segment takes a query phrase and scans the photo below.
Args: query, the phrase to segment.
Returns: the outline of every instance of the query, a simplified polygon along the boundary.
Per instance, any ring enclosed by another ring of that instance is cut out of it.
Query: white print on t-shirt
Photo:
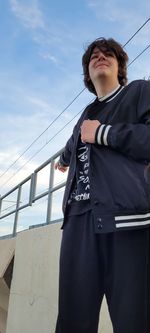
[[[75,199],[75,200],[79,201],[81,200],[85,200],[89,199],[90,194],[89,193],[90,186],[89,181],[89,175],[88,177],[89,170],[88,153],[88,147],[85,145],[78,149],[78,153],[77,157],[81,167],[79,173],[79,177],[77,181],[77,188],[79,188],[78,184],[81,183],[82,183],[80,190],[82,189],[83,192],[79,194],[76,194]],[[82,164],[83,162],[83,166]],[[87,192],[84,192],[85,191]]]
[[[90,189],[89,170],[88,151],[88,147],[84,144],[83,146],[83,143],[80,143],[80,145],[77,151],[77,175],[76,184],[74,189],[70,196],[69,202],[73,201],[71,200],[79,201],[84,200],[88,200],[90,197]]]
[[[88,200],[90,197],[90,193],[83,193],[85,194],[80,194],[75,196],[75,200],[77,201],[84,200]]]
[[[84,146],[78,149],[79,150],[83,150],[83,152],[77,156],[80,161],[83,162],[87,160],[88,158],[87,154],[88,150],[88,147],[86,146]]]

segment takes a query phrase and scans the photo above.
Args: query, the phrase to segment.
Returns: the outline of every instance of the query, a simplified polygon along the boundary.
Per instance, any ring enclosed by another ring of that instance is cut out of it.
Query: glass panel
[[[49,184],[49,179],[50,169],[50,165],[48,165],[45,167],[37,173],[37,179],[36,192],[36,196],[37,196],[48,190]]]
[[[14,215],[16,214],[13,214],[11,215],[6,218],[0,220],[0,237],[3,236],[8,235],[13,233],[14,219]]]
[[[2,200],[1,215],[2,216],[14,210],[15,208],[16,210],[16,205],[17,199],[18,189],[14,191]]]
[[[30,226],[42,224],[46,223],[47,202],[47,196],[45,197],[40,199],[35,202],[32,206],[22,210],[19,213],[19,218],[18,227],[17,231],[28,229]]]
[[[58,170],[55,170],[54,175],[54,186],[55,186],[59,185],[65,181],[66,181],[68,174],[68,170],[65,172],[64,173]],[[58,159],[54,162],[57,163]]]
[[[21,194],[20,203],[20,207],[28,203],[29,202],[30,188],[31,180],[28,181],[22,185]]]
[[[62,201],[64,192],[64,188],[61,189],[56,191],[55,191],[52,196],[52,212],[51,221],[58,219],[63,218],[62,207]]]

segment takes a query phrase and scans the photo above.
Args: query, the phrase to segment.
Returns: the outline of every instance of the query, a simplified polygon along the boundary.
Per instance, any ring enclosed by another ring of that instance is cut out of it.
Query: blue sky
[[[84,87],[82,74],[81,59],[85,47],[96,38],[103,36],[115,38],[123,45],[131,36],[150,16],[150,0],[139,1],[95,0],[58,1],[46,0],[0,0],[0,20],[1,24],[0,35],[0,130],[1,135],[0,146],[0,175],[6,170],[31,143],[70,102]],[[95,96],[85,91],[78,99],[40,139],[32,147],[4,176],[0,177],[1,195],[31,173],[36,168],[58,150],[63,147],[73,128],[74,121],[42,150],[31,162],[27,163],[28,159],[58,131],[82,109]],[[150,22],[149,22],[126,47],[130,61],[149,44]],[[150,48],[129,68],[128,75],[129,81],[142,78],[148,78],[150,74],[149,63]],[[13,174],[26,163],[20,172],[15,175]],[[3,186],[6,181],[13,175],[15,176]]]

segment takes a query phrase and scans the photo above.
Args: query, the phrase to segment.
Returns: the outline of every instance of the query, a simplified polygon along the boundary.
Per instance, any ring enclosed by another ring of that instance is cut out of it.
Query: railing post
[[[22,186],[21,184],[18,188],[18,193],[17,198],[16,209],[14,221],[13,234],[13,236],[15,236],[17,231],[17,227],[19,214],[19,209],[21,194]]]
[[[30,192],[29,197],[29,205],[32,206],[33,201],[34,203],[35,195],[37,180],[37,173],[34,172],[31,176]]]
[[[54,182],[54,160],[52,160],[50,166],[50,171],[49,186],[48,198],[47,211],[46,224],[49,224],[51,220],[52,206],[52,190]]]

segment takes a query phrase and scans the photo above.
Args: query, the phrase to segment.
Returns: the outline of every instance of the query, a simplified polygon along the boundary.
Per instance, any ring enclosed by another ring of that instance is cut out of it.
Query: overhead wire
[[[7,170],[0,175],[0,178],[5,175],[10,168],[15,165],[18,160],[32,147],[35,142],[37,142],[37,141],[56,121],[75,101],[83,92],[86,88],[85,88],[81,90],[69,104],[61,111],[58,115],[49,125],[33,142],[22,152],[19,156],[7,169]]]
[[[33,145],[53,124],[74,102],[84,91],[87,88],[83,88],[75,97],[59,114],[58,115],[49,125],[38,137],[33,140],[33,141],[19,156],[0,176],[0,178],[5,175],[10,168],[15,165],[18,160],[30,149]],[[139,28],[127,41],[123,46],[124,48],[137,34],[150,20],[150,18],[148,18]]]
[[[34,155],[33,154],[29,160],[28,160],[18,169],[17,170],[11,177],[6,180],[7,181],[3,183],[1,187],[2,188],[13,178],[14,178],[15,175],[31,161],[36,155],[42,151],[44,147],[50,143],[58,134],[64,130],[64,128],[72,122],[84,109],[83,107],[82,110],[81,110],[68,122],[52,137],[37,151],[36,151]],[[148,45],[142,52],[131,61],[128,65],[128,67],[138,58],[150,47],[150,45]],[[93,98],[90,102],[91,104],[93,100],[94,102],[94,99]]]
[[[1,189],[13,178],[14,178],[15,175],[24,167],[25,167],[25,165],[29,163],[37,154],[41,152],[41,149],[42,151],[44,147],[48,144],[62,131],[63,131],[64,128],[68,125],[83,111],[85,107],[83,108],[81,109],[83,110],[81,110],[69,121],[51,138],[50,139],[50,140],[45,143],[38,151],[36,151],[34,155],[33,154],[29,160],[28,160],[18,169],[17,170],[15,173],[2,184]],[[91,100],[90,103],[95,99],[95,98]]]
[[[61,111],[58,115],[49,125],[31,144],[22,152],[19,156],[0,176],[0,178],[5,175],[10,168],[15,165],[18,160],[30,149],[33,145],[56,121],[75,101],[85,90],[87,88],[83,88],[68,105]],[[48,144],[71,122],[82,112],[84,108],[80,111],[67,123],[48,141],[33,155],[32,155],[30,159],[23,164],[7,181],[2,184],[1,189],[6,184],[28,163]],[[148,18],[139,28],[127,41],[123,46],[123,48],[129,43],[150,20],[150,18]],[[129,63],[127,67],[128,67],[140,57],[150,46],[150,44],[141,52]],[[91,99],[93,100],[89,102],[91,103],[94,99]]]
[[[132,64],[145,52],[150,46],[150,44],[140,53],[129,63],[128,67]]]
[[[132,40],[143,27],[150,21],[150,18],[148,18],[140,27],[128,40],[123,46],[124,47]]]
[[[86,88],[83,88],[75,97],[59,114],[58,115],[49,125],[40,135],[36,138],[35,139],[18,157],[0,176],[0,178],[5,175],[10,168],[15,165],[18,160],[32,147],[34,143],[36,143],[39,138],[49,129],[66,110],[70,107],[79,96],[83,93]],[[150,20],[150,18],[148,18],[139,28],[127,41],[123,46],[124,48],[139,32]]]

